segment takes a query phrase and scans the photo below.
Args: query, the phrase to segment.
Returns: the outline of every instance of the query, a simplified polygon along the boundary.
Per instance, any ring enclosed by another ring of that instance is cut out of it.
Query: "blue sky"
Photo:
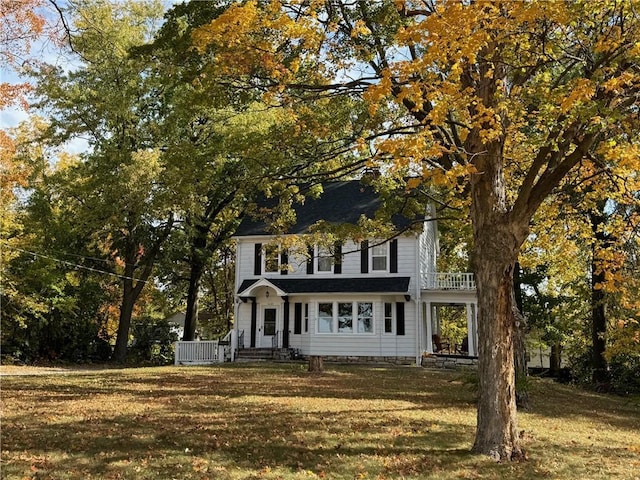
[[[44,42],[40,41],[33,45],[29,54],[29,57],[46,63],[65,67],[65,69],[72,69],[78,61],[69,54],[64,47],[62,49],[54,45],[49,41]],[[15,128],[22,122],[28,120],[30,114],[35,114],[39,112],[27,112],[21,106],[17,105],[4,109],[0,110],[0,129],[5,130]],[[0,70],[0,81],[10,83],[21,83],[28,80],[22,77],[14,70],[4,66]],[[87,151],[89,144],[83,139],[78,138],[69,142],[65,149],[68,153],[81,153]],[[162,0],[163,5],[168,9],[175,4],[182,3],[182,0]],[[66,5],[66,1],[62,0],[57,3],[62,9]],[[58,15],[52,11],[47,11],[45,15]]]

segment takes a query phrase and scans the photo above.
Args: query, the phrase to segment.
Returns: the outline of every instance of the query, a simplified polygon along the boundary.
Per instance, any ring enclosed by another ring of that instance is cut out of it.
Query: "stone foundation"
[[[477,357],[445,355],[423,355],[421,363],[422,367],[453,369],[477,369]]]
[[[400,357],[390,356],[386,357],[378,356],[328,356],[322,355],[324,362],[355,364],[367,364],[372,363],[376,364],[387,363],[397,365],[415,365],[415,357]]]

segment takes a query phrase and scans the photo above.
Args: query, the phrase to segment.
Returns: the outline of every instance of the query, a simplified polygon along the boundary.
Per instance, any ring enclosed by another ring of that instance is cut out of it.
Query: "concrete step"
[[[248,349],[242,349],[238,350],[236,358],[241,359],[274,359],[274,354],[273,349],[267,348],[250,348]]]

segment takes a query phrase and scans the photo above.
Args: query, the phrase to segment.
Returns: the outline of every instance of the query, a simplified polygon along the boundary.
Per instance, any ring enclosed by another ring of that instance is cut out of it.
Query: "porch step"
[[[244,348],[237,351],[236,359],[240,361],[274,360],[290,360],[293,356],[293,349],[283,348],[272,349],[270,348]]]
[[[274,350],[270,348],[247,348],[243,349],[239,349],[236,356],[237,360],[270,360],[274,359]]]

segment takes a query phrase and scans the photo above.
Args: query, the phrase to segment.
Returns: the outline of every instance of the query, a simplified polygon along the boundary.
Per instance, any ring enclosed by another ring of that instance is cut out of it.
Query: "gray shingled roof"
[[[289,294],[316,293],[335,293],[339,292],[360,293],[387,293],[404,294],[408,293],[410,277],[384,277],[362,278],[345,278],[341,277],[337,278],[335,276],[330,278],[268,278],[266,280],[279,289]],[[258,279],[243,281],[237,293],[243,292],[260,280]]]
[[[362,215],[372,219],[382,204],[379,194],[375,192],[373,187],[362,184],[359,180],[349,181],[330,182],[323,185],[323,192],[318,199],[307,198],[304,204],[295,204],[294,209],[296,213],[296,223],[290,227],[286,233],[295,234],[305,233],[311,226],[322,220],[334,224],[356,224]],[[246,217],[236,231],[234,236],[245,236],[270,234],[267,221]],[[391,221],[399,231],[409,226],[411,222],[406,218],[400,215],[395,215]],[[269,199],[257,203],[259,207],[273,207],[276,199]]]

